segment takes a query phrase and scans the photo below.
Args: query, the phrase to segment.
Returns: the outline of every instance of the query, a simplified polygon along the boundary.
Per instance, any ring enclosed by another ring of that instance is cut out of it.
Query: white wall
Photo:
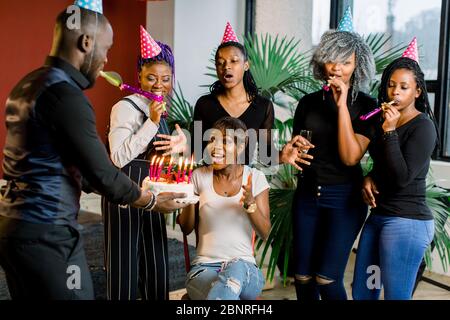
[[[167,44],[172,48],[174,43],[174,0],[167,0],[165,1],[152,1],[147,3],[147,29],[153,38],[159,41],[163,42]]]
[[[203,94],[209,89],[205,88],[199,88],[199,85],[212,84],[213,78],[204,75],[207,71],[206,67],[210,65],[209,60],[213,51],[221,42],[227,20],[229,21],[240,39],[245,30],[245,1],[239,0],[175,0],[175,22],[174,43],[175,57],[177,62],[176,71],[176,77],[179,82],[188,101],[194,103]]]
[[[151,34],[156,39],[171,45],[175,56],[176,80],[180,85],[187,100],[192,104],[202,95],[209,91],[206,87],[201,89],[200,85],[211,84],[212,78],[204,75],[213,51],[220,43],[225,29],[226,21],[230,22],[240,40],[245,30],[245,1],[241,0],[168,0],[164,1],[147,2],[147,27]]]
[[[274,36],[278,35],[281,37],[287,36],[289,38],[294,37],[297,39],[301,39],[300,48],[302,50],[309,50],[312,45],[312,34],[313,0],[279,0],[275,1],[271,0],[257,0],[255,9],[256,13],[255,20],[255,32],[264,34],[269,33]]]

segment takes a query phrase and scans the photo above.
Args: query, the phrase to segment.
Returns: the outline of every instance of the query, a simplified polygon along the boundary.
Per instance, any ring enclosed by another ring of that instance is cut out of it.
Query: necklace
[[[239,192],[240,186],[240,182],[243,172],[242,173],[238,175],[232,180],[224,183],[219,180],[221,180],[218,176],[214,175],[213,178],[217,181],[218,193],[226,197],[232,197],[230,196],[235,195]]]

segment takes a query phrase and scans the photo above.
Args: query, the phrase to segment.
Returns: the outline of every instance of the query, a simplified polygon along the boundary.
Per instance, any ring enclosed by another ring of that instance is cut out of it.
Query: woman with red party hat
[[[168,269],[168,254],[166,228],[164,214],[157,212],[148,212],[128,207],[124,208],[102,198],[102,208],[105,231],[105,260],[107,275],[107,298],[114,300],[136,300],[139,294],[143,300],[163,300],[168,299],[169,286]],[[113,106],[110,118],[110,129],[108,137],[110,157],[114,164],[140,186],[149,171],[149,160],[156,151],[152,143],[158,139],[157,134],[170,134],[166,120],[162,117],[164,102],[152,101],[138,94],[133,94],[123,98]],[[157,95],[166,97],[171,94],[174,77],[174,59],[171,48],[167,45],[154,40],[142,25],[140,28],[141,54],[138,60],[138,76],[141,89]]]

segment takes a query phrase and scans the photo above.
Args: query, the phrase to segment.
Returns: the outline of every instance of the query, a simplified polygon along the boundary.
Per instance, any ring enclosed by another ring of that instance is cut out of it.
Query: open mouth
[[[223,163],[225,159],[225,155],[223,153],[219,153],[213,152],[211,155],[212,161],[215,163]]]
[[[225,80],[227,81],[231,81],[233,79],[233,75],[229,74],[225,74],[224,77]]]

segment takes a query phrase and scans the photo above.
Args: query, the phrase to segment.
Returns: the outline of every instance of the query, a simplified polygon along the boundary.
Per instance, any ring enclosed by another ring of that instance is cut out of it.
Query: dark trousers
[[[296,280],[301,276],[308,276],[313,279],[306,285],[296,281],[298,300],[312,300],[320,298],[324,300],[342,300],[347,299],[343,281],[345,269],[352,246],[365,220],[367,213],[367,206],[362,202],[360,190],[357,186],[349,185],[317,186],[313,190],[299,188],[295,196],[293,211],[294,253]],[[316,285],[315,280],[316,275],[322,278],[333,282],[325,285]]]
[[[94,300],[94,291],[90,272],[87,264],[80,234],[76,229],[70,226],[63,226],[31,223],[20,220],[0,217],[0,264],[5,271],[7,283],[12,299],[39,299],[62,300]]]

